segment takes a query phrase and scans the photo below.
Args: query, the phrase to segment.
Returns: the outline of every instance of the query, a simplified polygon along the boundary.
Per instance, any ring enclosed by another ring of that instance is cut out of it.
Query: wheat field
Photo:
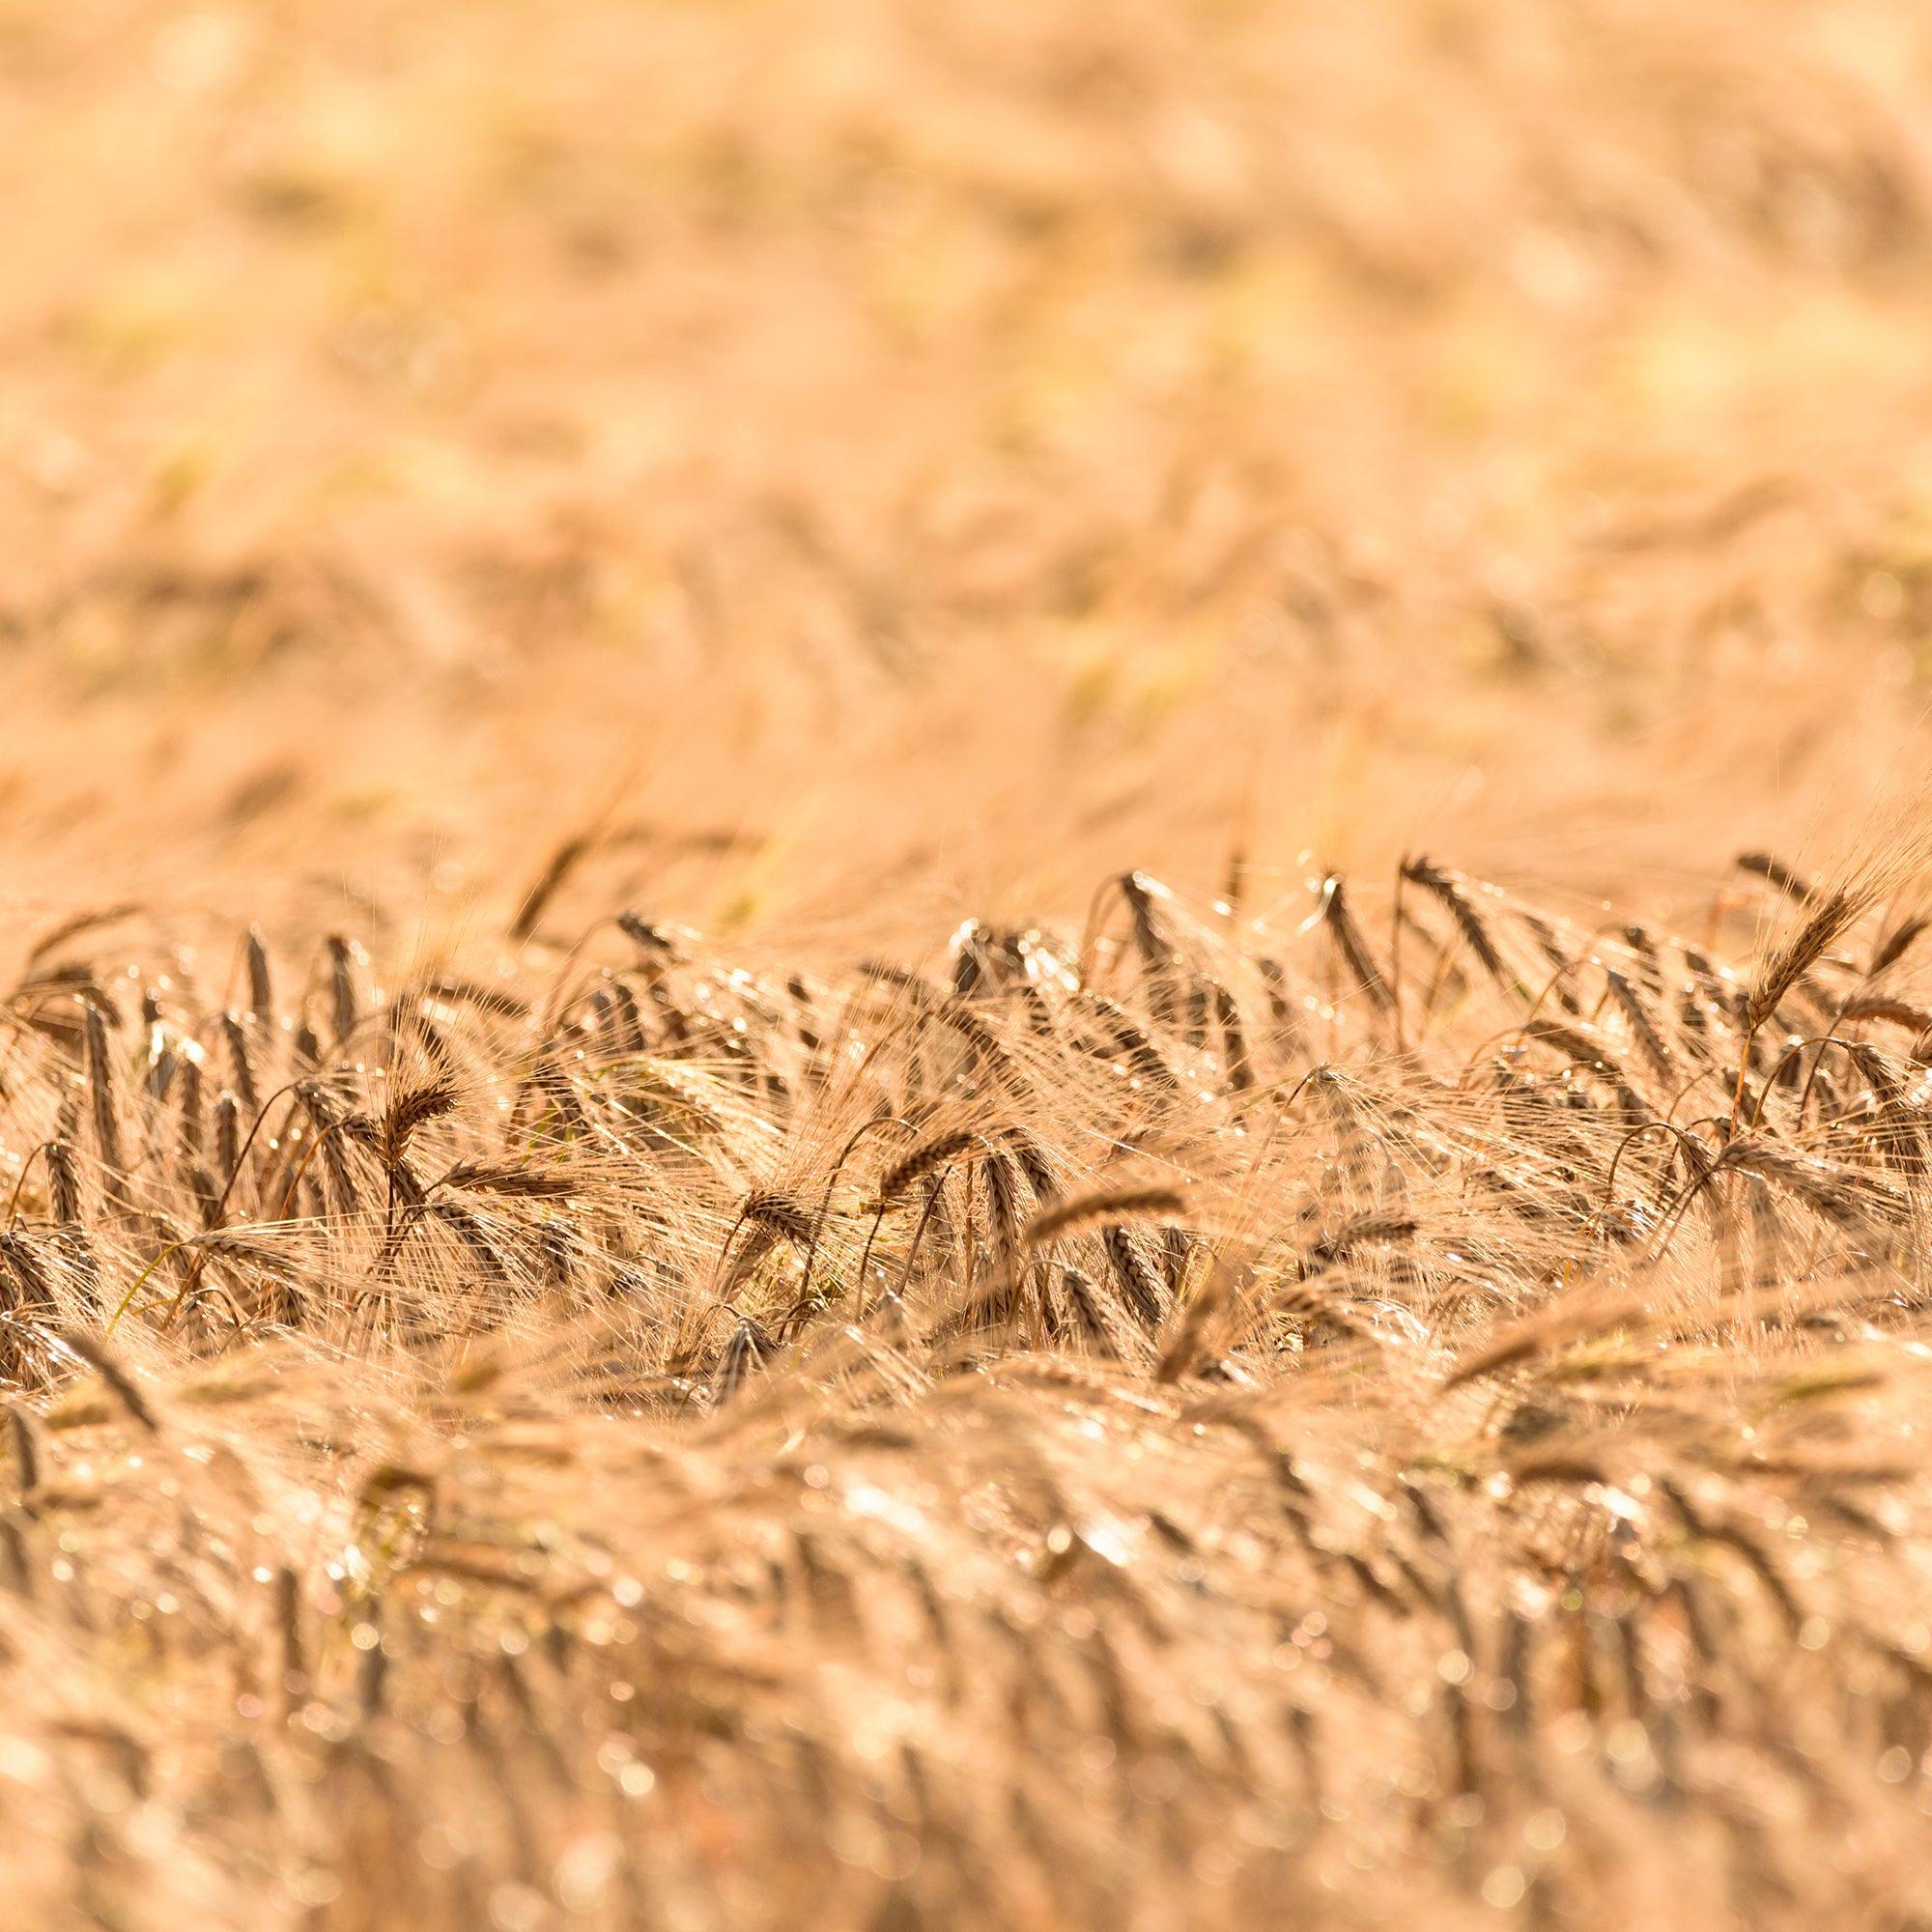
[[[10,1932],[1169,1932],[1169,1928],[1928,1928],[1932,1921],[1932,12],[1907,0],[0,0],[0,1924]]]

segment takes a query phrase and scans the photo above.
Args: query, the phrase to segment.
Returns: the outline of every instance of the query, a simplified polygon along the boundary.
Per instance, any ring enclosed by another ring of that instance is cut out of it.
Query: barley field
[[[7,1932],[1067,1932],[1932,1929],[1932,10],[1908,0],[0,0],[0,1925]]]

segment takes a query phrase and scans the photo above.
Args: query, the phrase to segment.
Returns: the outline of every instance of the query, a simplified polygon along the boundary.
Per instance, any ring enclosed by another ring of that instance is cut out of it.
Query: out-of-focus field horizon
[[[1129,1932],[1239,1926],[1924,1932],[1932,1922],[1932,1496],[1923,1424],[1932,1397],[1932,7],[1893,0],[0,0],[0,1924],[29,1932]]]
[[[0,286],[7,693],[19,718],[9,776],[22,868],[85,836],[90,864],[211,889],[211,854],[251,886],[301,850],[368,883],[397,864],[475,898],[606,814],[655,838],[610,868],[715,921],[944,920],[959,899],[1063,900],[1115,863],[1217,877],[1235,841],[1288,887],[1302,850],[1378,872],[1414,842],[1568,887],[1690,890],[1739,843],[1818,829],[1848,772],[1898,756],[1921,715],[1932,497],[1921,326],[1931,280],[1924,24],[1902,7],[1050,7],[484,5],[443,13],[353,2],[216,9],[14,5],[0,31],[9,267]]]

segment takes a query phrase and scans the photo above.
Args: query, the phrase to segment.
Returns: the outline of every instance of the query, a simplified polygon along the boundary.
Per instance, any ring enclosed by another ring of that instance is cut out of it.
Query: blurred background
[[[35,908],[151,892],[243,918],[346,899],[371,921],[496,930],[562,849],[561,927],[617,902],[799,942],[942,932],[961,915],[1077,911],[1101,867],[1139,863],[1211,895],[1239,855],[1256,911],[1293,900],[1312,855],[1374,872],[1408,846],[1549,889],[1632,892],[1667,913],[1741,843],[1822,836],[1918,751],[1932,650],[1932,15],[1914,0],[273,0],[187,10],[128,0],[0,1],[0,788],[12,836],[0,891]]]

